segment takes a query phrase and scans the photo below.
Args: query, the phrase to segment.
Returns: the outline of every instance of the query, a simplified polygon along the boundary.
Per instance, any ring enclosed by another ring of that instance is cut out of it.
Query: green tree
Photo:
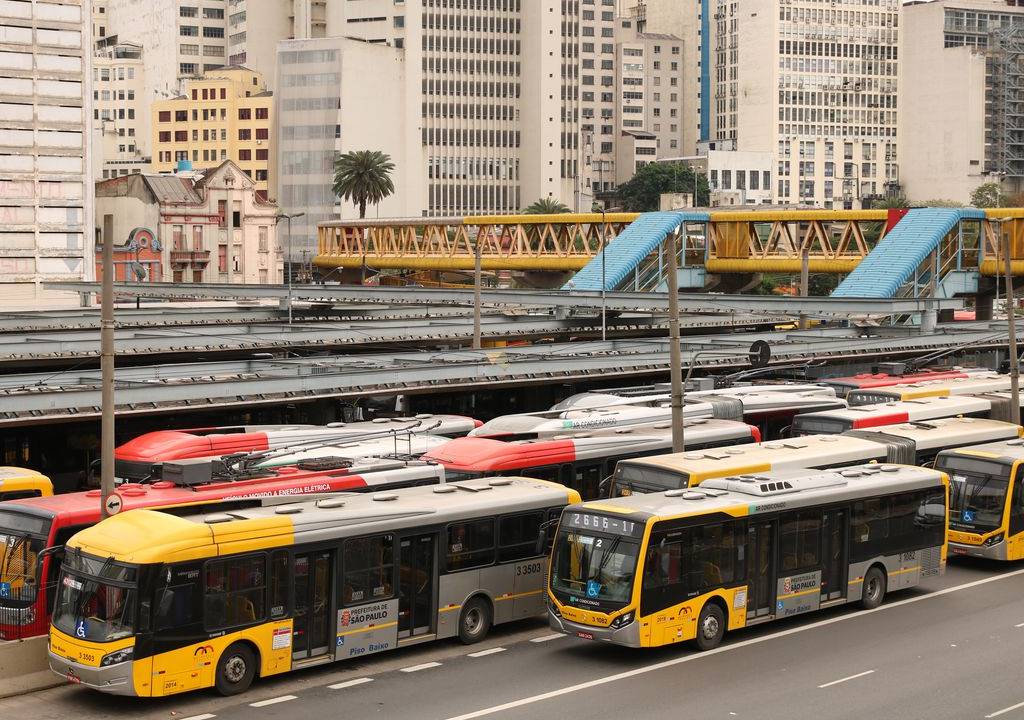
[[[364,219],[367,204],[377,204],[396,191],[391,176],[395,168],[390,156],[380,151],[361,150],[337,155],[334,162],[334,172],[333,193],[340,198],[352,202],[359,208],[359,217]]]
[[[931,199],[916,203],[915,205],[924,207],[947,208],[960,208],[965,207],[962,202],[946,199]]]
[[[1000,184],[993,182],[989,182],[978,186],[971,194],[971,205],[978,208],[988,208],[1005,207],[1008,199],[1001,189]]]
[[[555,198],[549,197],[544,197],[535,201],[521,211],[525,214],[542,215],[570,213],[570,208]]]
[[[616,193],[624,210],[634,212],[645,212],[658,210],[660,206],[660,195],[667,193],[693,193],[696,179],[696,206],[709,206],[709,186],[706,177],[681,163],[650,163],[640,168],[632,178],[618,187]]]
[[[907,200],[904,196],[894,196],[890,197],[880,198],[873,201],[872,206],[873,209],[904,209],[910,207],[910,206]]]

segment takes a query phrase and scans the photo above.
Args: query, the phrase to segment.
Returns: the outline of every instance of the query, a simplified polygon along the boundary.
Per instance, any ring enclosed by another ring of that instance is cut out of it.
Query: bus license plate
[[[67,682],[73,684],[81,684],[81,678],[75,674],[71,669],[67,673]]]
[[[585,632],[577,631],[577,636],[582,639],[590,640],[594,640],[594,634]]]
[[[959,548],[953,547],[955,548],[951,548],[954,554],[961,555],[966,555],[968,551],[964,548]]]

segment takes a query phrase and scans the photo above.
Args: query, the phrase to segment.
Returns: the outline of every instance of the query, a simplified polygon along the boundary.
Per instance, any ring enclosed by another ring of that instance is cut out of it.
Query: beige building
[[[150,115],[152,119],[152,169],[156,172],[172,173],[184,162],[197,169],[212,168],[229,159],[238,165],[244,174],[254,181],[258,192],[265,198],[268,194],[270,157],[272,149],[273,105],[274,99],[259,74],[243,67],[225,67],[206,72],[202,76],[186,81],[183,94],[176,98],[153,103]]]
[[[282,281],[281,260],[276,231],[277,206],[261,199],[253,182],[230,160],[208,171],[167,175],[139,174],[103,181],[96,185],[96,236],[99,243],[111,240],[117,245],[124,245],[137,227],[150,230],[156,242],[139,253],[150,274],[149,281],[184,283],[270,283]]]
[[[715,140],[732,140],[741,151],[776,153],[776,202],[835,208],[860,208],[898,188],[896,140],[897,80],[900,4],[898,0],[851,0],[833,5],[814,0],[793,0],[784,4],[776,0],[716,0],[712,42],[714,95],[712,109]]]
[[[89,41],[91,11],[88,1],[68,0],[61,2],[0,2],[0,193],[4,200],[0,213],[0,294],[5,308],[32,307],[77,301],[76,295],[43,290],[45,281],[92,279],[93,240],[90,221],[93,212],[91,179],[92,74]]]
[[[1024,114],[1024,98],[1016,98],[1002,91],[1008,86],[1019,85],[1024,78],[1019,66],[1024,57],[1022,41],[1006,34],[1010,27],[1024,25],[1024,7],[1001,0],[941,0],[929,3],[915,3],[904,7],[901,41],[901,105],[899,111],[900,180],[907,196],[913,200],[946,199],[967,203],[973,190],[985,182],[1000,181],[1005,193],[1016,193],[1024,189],[1024,133],[1013,128]]]
[[[148,170],[150,158],[142,148],[149,147],[150,119],[149,109],[143,106],[145,68],[142,48],[137,43],[108,43],[101,41],[93,53],[93,121],[94,139],[93,154],[95,175],[104,179]]]

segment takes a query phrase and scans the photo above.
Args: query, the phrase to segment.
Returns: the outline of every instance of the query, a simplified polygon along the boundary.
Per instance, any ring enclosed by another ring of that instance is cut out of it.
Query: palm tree
[[[351,200],[359,209],[359,217],[364,219],[367,203],[377,204],[396,191],[390,175],[395,168],[390,156],[380,151],[363,150],[344,153],[336,156],[334,164],[334,176],[333,193],[343,200]]]
[[[550,214],[560,214],[572,212],[568,207],[558,200],[550,197],[544,197],[534,202],[522,211],[525,214],[547,215]]]

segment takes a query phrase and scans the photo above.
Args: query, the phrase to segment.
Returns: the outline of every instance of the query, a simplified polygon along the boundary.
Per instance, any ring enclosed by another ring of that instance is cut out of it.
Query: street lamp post
[[[1006,310],[1008,327],[1008,333],[1011,393],[1010,421],[1016,424],[1020,424],[1019,369],[1019,361],[1015,321],[1015,308],[1011,254],[1011,238],[1004,229],[1005,221],[1000,223],[1000,239],[1003,250],[1005,277]]]
[[[286,220],[288,237],[287,246],[287,251],[285,263],[285,268],[287,279],[288,293],[287,297],[288,311],[288,322],[290,326],[293,321],[292,299],[293,287],[293,281],[290,261],[291,257],[292,242],[291,223],[292,218],[302,217],[306,214],[300,211],[299,213],[287,214],[281,213],[276,216],[276,221],[278,225],[281,220]]]
[[[678,279],[675,264],[675,259],[679,233],[678,229],[666,236],[663,246],[663,252],[667,258],[666,265],[668,297],[670,358],[672,445],[673,453],[683,452],[685,448],[685,439],[683,423],[684,418],[683,409],[684,393],[682,377],[679,318]]]

